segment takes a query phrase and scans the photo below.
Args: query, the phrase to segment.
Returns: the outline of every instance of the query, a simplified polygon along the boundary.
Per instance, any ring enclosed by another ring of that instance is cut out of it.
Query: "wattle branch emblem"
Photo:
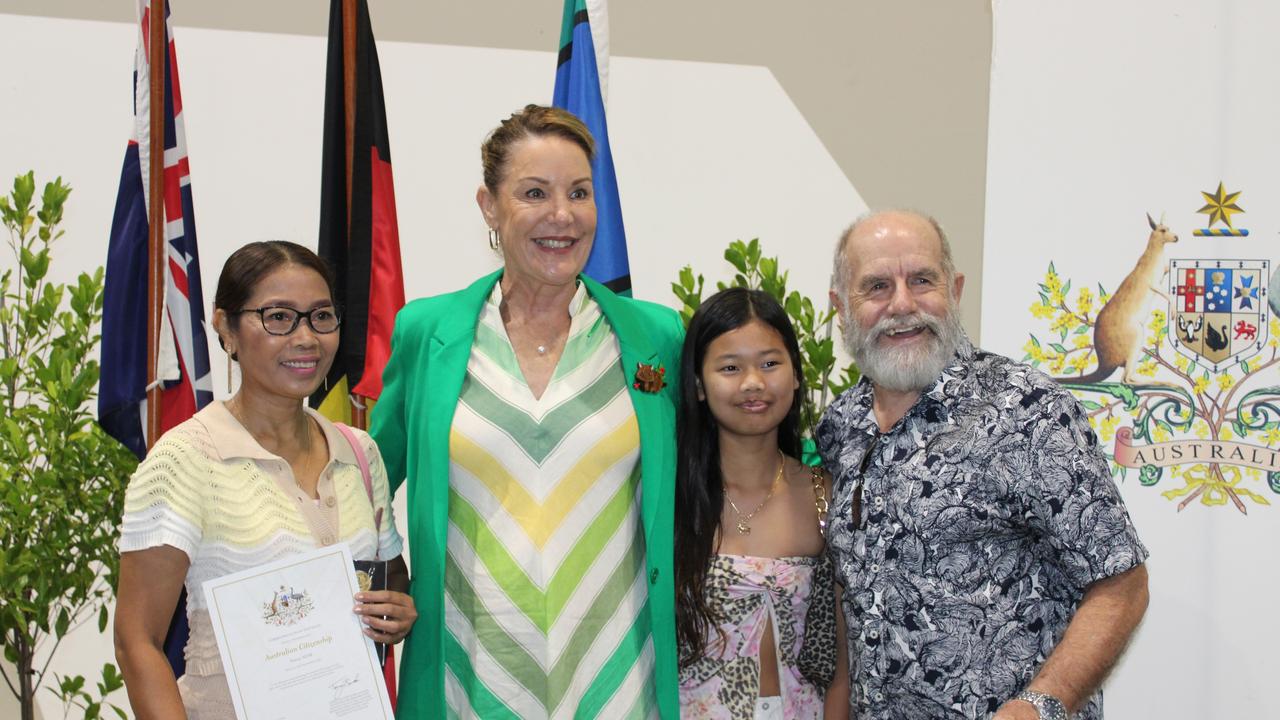
[[[1167,477],[1183,483],[1161,493],[1181,511],[1197,499],[1202,506],[1230,506],[1247,515],[1249,504],[1270,505],[1266,490],[1280,495],[1280,384],[1275,381],[1280,359],[1280,321],[1275,316],[1280,297],[1268,297],[1274,283],[1268,259],[1231,259],[1164,258],[1178,238],[1165,224],[1148,218],[1152,232],[1137,262],[1112,295],[1101,286],[1072,288],[1050,263],[1030,311],[1037,319],[1050,321],[1048,339],[1032,334],[1024,347],[1026,361],[1045,370],[1080,397],[1096,432],[1111,449],[1112,472],[1122,480],[1134,469],[1142,486],[1155,486]],[[1209,203],[1198,211],[1210,216],[1209,228],[1195,230],[1193,238],[1245,238],[1249,231],[1231,226],[1231,214],[1244,212],[1235,202],[1240,193],[1226,193],[1221,183],[1216,193],[1202,193]],[[1214,230],[1219,221],[1228,227]]]

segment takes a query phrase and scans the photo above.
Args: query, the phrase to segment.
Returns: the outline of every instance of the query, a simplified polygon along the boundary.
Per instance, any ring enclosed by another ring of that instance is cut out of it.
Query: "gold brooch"
[[[664,378],[666,369],[660,365],[656,368],[648,364],[638,363],[633,387],[638,390],[650,393],[656,393],[662,390],[666,385]]]

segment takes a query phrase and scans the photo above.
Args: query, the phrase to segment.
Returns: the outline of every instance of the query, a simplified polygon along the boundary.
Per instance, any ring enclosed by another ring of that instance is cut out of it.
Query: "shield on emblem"
[[[1169,266],[1169,338],[1177,352],[1215,372],[1221,372],[1260,352],[1268,340],[1267,303],[1267,280],[1269,276],[1269,260],[1203,260],[1173,259]]]

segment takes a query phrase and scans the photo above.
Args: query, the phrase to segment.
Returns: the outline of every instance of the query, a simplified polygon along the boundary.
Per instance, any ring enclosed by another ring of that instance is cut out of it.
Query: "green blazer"
[[[383,374],[384,388],[372,414],[371,432],[384,459],[392,493],[407,479],[407,533],[412,580],[411,591],[420,616],[403,647],[397,717],[432,720],[445,717],[444,684],[444,562],[448,520],[449,438],[456,406],[469,361],[480,311],[502,273],[498,271],[457,292],[418,300],[406,305],[397,316],[390,357]],[[673,557],[673,517],[676,452],[675,429],[679,361],[684,329],[677,312],[659,305],[618,296],[587,277],[580,278],[601,309],[619,341],[624,372],[632,383],[639,363],[665,368],[667,387],[654,394],[630,387],[641,439],[642,518],[649,583],[649,604],[655,652],[655,679],[661,716],[673,720],[679,717]]]

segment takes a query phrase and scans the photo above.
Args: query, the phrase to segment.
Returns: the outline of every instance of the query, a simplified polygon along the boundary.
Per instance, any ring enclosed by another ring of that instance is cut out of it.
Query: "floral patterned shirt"
[[[819,450],[835,481],[827,543],[843,588],[851,661],[851,708],[859,718],[888,719],[985,718],[1027,685],[1062,635],[1088,584],[1133,568],[1147,558],[1081,404],[1053,380],[1026,365],[975,348],[965,339],[941,377],[887,433],[879,433],[872,409],[872,387],[866,379],[839,397],[827,410],[816,431]],[[1102,717],[1100,691],[1076,715],[1082,720]],[[860,518],[852,515],[854,493],[861,492]]]
[[[821,720],[823,709],[823,690],[815,687],[801,675],[797,662],[803,641],[814,573],[824,557],[768,558],[720,554],[712,559],[706,578],[706,600],[724,619],[710,634],[704,656],[680,671],[681,716],[706,720],[735,720],[753,717],[759,692],[759,656],[766,627],[773,621],[783,717],[792,720]]]

